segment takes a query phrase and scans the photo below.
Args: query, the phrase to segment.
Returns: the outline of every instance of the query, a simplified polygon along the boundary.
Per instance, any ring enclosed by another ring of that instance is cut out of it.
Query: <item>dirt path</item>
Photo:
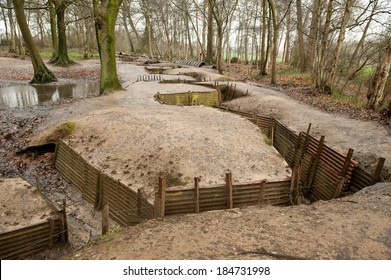
[[[245,91],[249,90],[250,96],[237,99],[226,103],[229,107],[277,118],[293,130],[298,132],[307,130],[309,123],[312,123],[311,134],[319,138],[322,134],[326,136],[326,143],[343,154],[346,154],[349,148],[353,148],[355,152],[353,157],[360,163],[362,167],[371,169],[376,165],[378,157],[384,157],[386,161],[382,179],[391,180],[391,127],[387,127],[371,121],[365,121],[352,119],[344,116],[334,115],[318,110],[301,102],[294,100],[280,92],[243,83],[236,83],[238,89]]]
[[[252,207],[245,209],[206,212],[199,214],[167,217],[163,220],[150,220],[142,224],[108,235],[103,239],[88,245],[78,252],[66,257],[72,259],[116,259],[120,260],[135,259],[212,259],[276,259],[276,257],[261,253],[268,252],[297,258],[312,259],[364,259],[391,259],[391,184],[383,189],[328,202],[319,202],[312,205],[304,205],[293,207]]]

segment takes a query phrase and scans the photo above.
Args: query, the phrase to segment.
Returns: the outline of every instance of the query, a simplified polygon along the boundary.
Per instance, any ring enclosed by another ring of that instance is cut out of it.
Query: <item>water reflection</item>
[[[74,98],[85,98],[91,96],[97,96],[99,93],[99,83],[95,82],[77,82],[79,83],[34,85],[23,85],[0,88],[0,104],[3,105],[14,108],[19,108],[36,105],[48,101],[56,101],[61,99]]]

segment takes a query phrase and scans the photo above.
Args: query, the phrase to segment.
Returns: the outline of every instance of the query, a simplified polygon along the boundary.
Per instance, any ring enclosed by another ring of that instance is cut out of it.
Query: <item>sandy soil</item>
[[[76,129],[67,142],[92,164],[136,190],[142,188],[152,201],[159,176],[167,175],[169,179],[169,186],[174,186],[191,184],[194,177],[201,177],[201,187],[224,182],[225,171],[229,169],[233,174],[234,181],[246,182],[267,179],[284,179],[290,176],[290,170],[286,163],[276,151],[265,142],[265,138],[257,127],[241,117],[214,109],[201,106],[194,107],[161,105],[152,97],[157,93],[171,93],[193,91],[197,92],[210,90],[206,87],[183,84],[160,84],[156,82],[134,82],[135,75],[143,73],[138,66],[130,64],[119,64],[119,71],[126,90],[111,95],[73,104],[62,109],[51,112],[51,117],[41,124],[38,130],[44,132],[33,139],[31,144],[45,143],[41,139],[47,139],[47,132],[61,123],[71,121],[76,123]]]
[[[320,138],[321,134],[326,136],[326,144],[345,155],[350,147],[355,150],[353,158],[357,160],[361,166],[370,171],[376,165],[378,157],[384,157],[386,160],[382,178],[386,180],[391,180],[391,130],[390,126],[384,126],[372,121],[365,121],[352,119],[344,116],[334,115],[318,110],[303,103],[292,99],[280,92],[243,83],[236,83],[238,89],[244,91],[249,90],[250,96],[237,99],[226,103],[228,107],[256,113],[277,118],[293,130],[298,132],[307,130],[309,123],[312,123],[311,135]]]
[[[153,96],[158,90],[164,90],[155,82],[136,82],[139,75],[146,74],[142,68],[131,64],[119,63],[118,68],[125,91],[108,96],[83,100],[49,103],[42,106],[17,110],[0,109],[4,129],[0,135],[0,152],[13,164],[17,164],[17,170],[2,162],[6,168],[0,174],[19,174],[30,178],[34,169],[26,167],[24,156],[15,156],[10,153],[45,139],[45,134],[63,121],[76,121],[75,133],[66,140],[85,157],[108,173],[124,180],[136,188],[154,183],[158,175],[171,174],[175,183],[181,183],[194,176],[203,176],[202,183],[221,182],[226,167],[232,169],[235,180],[254,180],[262,173],[262,178],[280,178],[289,174],[285,163],[264,141],[259,129],[240,117],[209,108],[169,106],[161,105],[154,101]],[[240,253],[262,249],[304,258],[339,259],[390,259],[390,188],[328,202],[321,202],[308,206],[277,208],[266,206],[205,213],[194,215],[170,217],[163,221],[153,220],[108,236],[100,242],[92,244],[77,254],[80,258],[117,259],[176,259],[264,258],[264,255]],[[365,122],[325,113],[286,97],[283,93],[238,82],[238,88],[250,91],[251,96],[228,102],[229,106],[276,117],[296,131],[303,130],[312,122],[314,135],[326,135],[327,143],[344,153],[349,148],[355,148],[355,156],[363,166],[372,167],[379,155],[386,157],[386,168],[390,169],[390,129],[373,122]],[[79,193],[69,186],[49,166],[50,156],[32,157],[43,162],[43,169],[51,171],[41,172],[48,181],[45,189],[57,202],[64,197],[70,200],[71,210],[69,214],[70,227],[75,249],[99,233],[100,215],[83,202]],[[27,63],[18,60],[6,61],[0,59],[0,72],[10,72],[10,64],[19,67],[15,73],[32,73]],[[89,61],[82,65],[64,71],[66,78],[70,78],[72,72],[88,71],[87,78],[96,74],[97,62]],[[202,70],[201,69],[171,69],[167,78],[173,78],[175,74]],[[226,79],[211,73],[209,69],[201,74],[213,80]],[[167,91],[184,89],[167,85]],[[0,82],[0,87],[9,84],[9,80]],[[58,258],[47,253],[43,258]],[[20,83],[13,75],[13,82]]]
[[[207,212],[195,215],[175,216],[167,217],[163,220],[150,220],[142,224],[108,235],[101,240],[92,242],[81,250],[69,256],[70,259],[185,259],[298,259],[391,259],[391,183],[378,190],[369,190],[365,193],[327,202],[318,202],[314,204],[283,208],[268,206]]]
[[[0,178],[0,218],[0,232],[17,229],[26,226],[45,221],[52,216],[53,210],[39,193],[37,189],[22,179],[18,178],[12,178],[6,179]]]

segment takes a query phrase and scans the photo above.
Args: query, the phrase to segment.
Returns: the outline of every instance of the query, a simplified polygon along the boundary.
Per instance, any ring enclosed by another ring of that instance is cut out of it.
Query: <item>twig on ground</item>
[[[260,249],[253,251],[240,251],[239,250],[238,255],[249,255],[247,254],[263,255],[270,256],[278,259],[295,260],[310,260],[307,258],[305,258],[297,256],[282,254],[274,252],[270,252],[264,249],[265,248],[260,248]]]

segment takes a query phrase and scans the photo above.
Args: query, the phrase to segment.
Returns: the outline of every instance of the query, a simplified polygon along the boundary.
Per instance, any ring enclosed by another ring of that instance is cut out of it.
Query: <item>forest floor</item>
[[[238,181],[280,178],[290,175],[286,165],[264,140],[258,129],[239,117],[209,108],[197,107],[163,106],[154,101],[153,95],[163,87],[155,82],[136,82],[138,75],[145,73],[141,66],[118,63],[118,70],[125,90],[109,96],[79,100],[64,100],[21,109],[0,108],[1,129],[0,140],[0,178],[21,176],[29,182],[35,182],[35,176],[43,181],[43,188],[53,200],[60,203],[63,198],[70,200],[69,220],[73,243],[67,258],[111,259],[173,259],[177,258],[198,259],[217,259],[264,258],[265,256],[248,252],[262,249],[303,258],[328,259],[391,259],[390,187],[347,198],[305,206],[282,208],[256,207],[167,218],[163,221],[151,220],[134,227],[116,232],[85,246],[75,253],[84,244],[97,236],[100,229],[100,214],[82,200],[79,192],[67,184],[51,166],[52,153],[48,151],[21,153],[16,152],[34,143],[42,143],[49,131],[65,121],[75,121],[76,129],[67,141],[87,159],[113,176],[117,176],[133,188],[153,184],[159,174],[170,174],[174,183],[184,184],[194,176],[204,175],[203,182],[210,184],[222,181],[224,172],[229,167]],[[325,135],[329,145],[343,151],[353,147],[356,151],[356,159],[368,169],[375,164],[378,155],[387,158],[384,178],[389,178],[391,157],[390,127],[379,121],[355,120],[340,114],[331,114],[292,99],[283,92],[239,82],[238,87],[249,91],[250,95],[227,103],[228,106],[275,116],[296,131],[304,130],[312,121],[315,135]],[[31,78],[32,72],[30,62],[11,58],[0,58],[0,87],[9,86]],[[89,60],[67,69],[51,67],[59,78],[97,80],[99,75],[98,61]],[[219,77],[207,70],[181,68],[170,71],[171,75],[202,70],[204,76]],[[42,253],[38,258],[62,258],[64,251]],[[167,86],[166,91],[189,91],[188,87],[183,89]],[[129,251],[131,242],[135,248]],[[145,189],[151,194],[154,189]]]

